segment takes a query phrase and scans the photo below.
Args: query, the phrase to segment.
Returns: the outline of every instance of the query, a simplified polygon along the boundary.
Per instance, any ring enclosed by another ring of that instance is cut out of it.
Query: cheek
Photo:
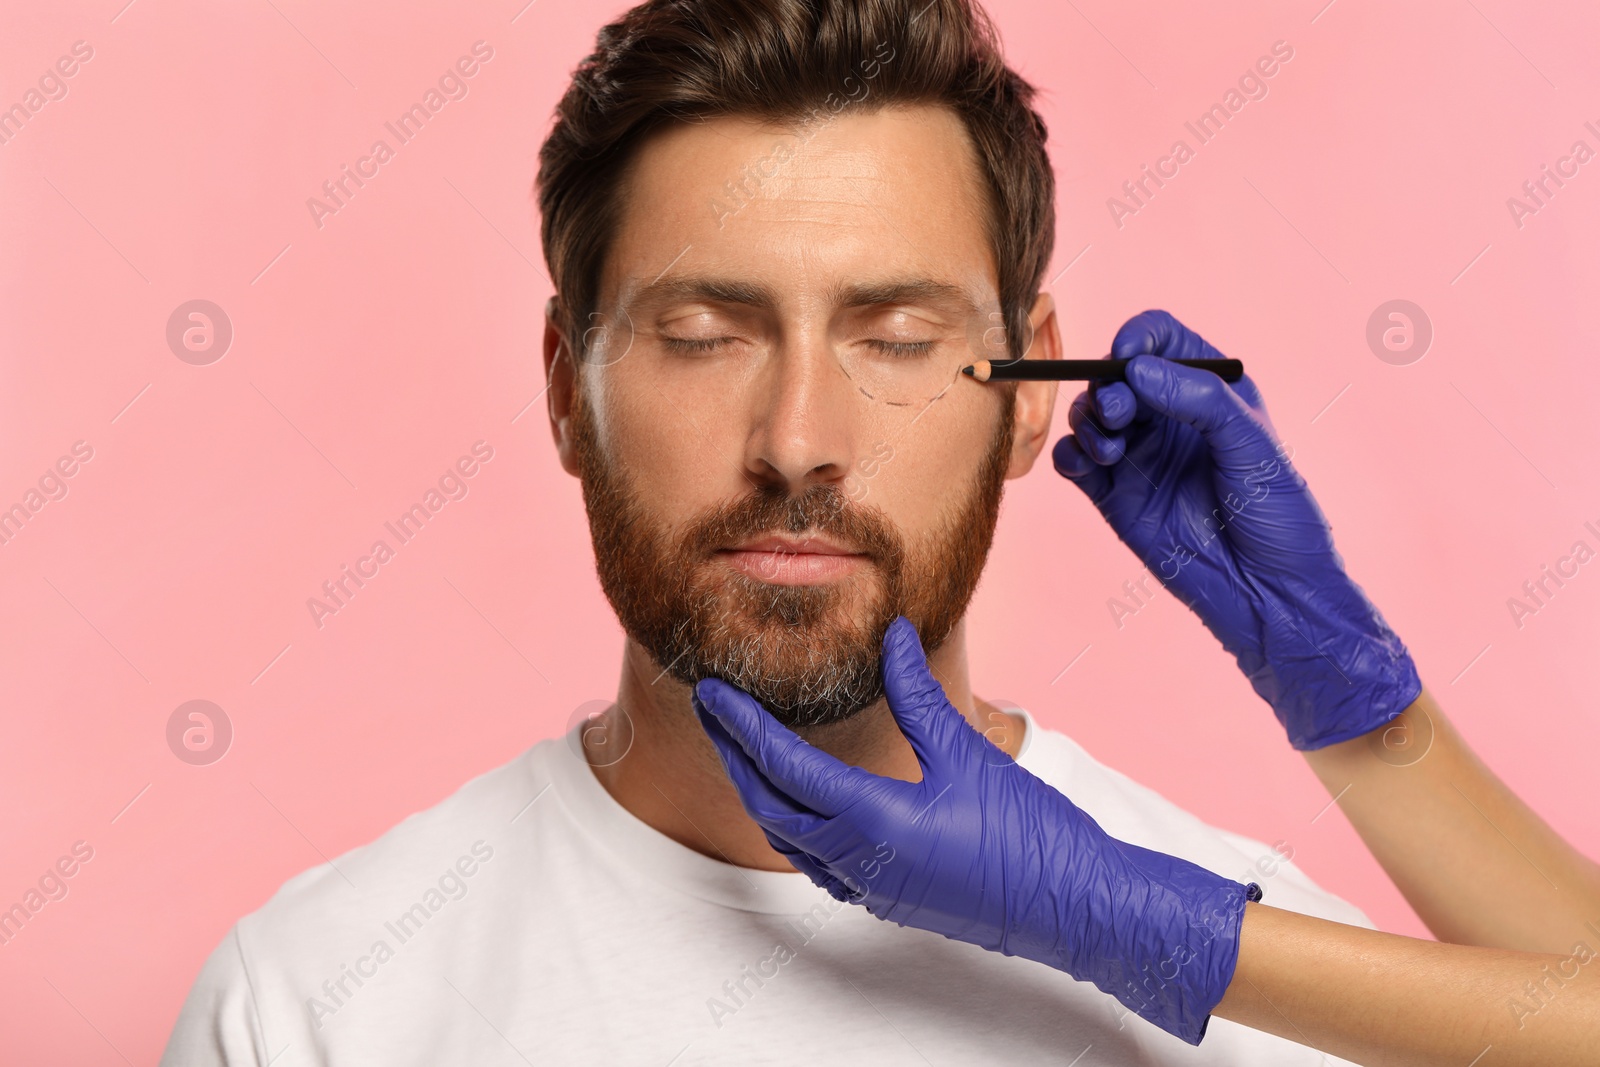
[[[595,401],[597,436],[613,467],[653,516],[671,525],[689,519],[736,493],[743,481],[733,458],[740,454],[735,442],[726,439],[730,418],[706,405],[690,407],[665,403],[651,383],[616,377],[604,383],[601,397]]]
[[[883,445],[856,462],[855,473],[857,502],[882,507],[908,537],[920,537],[932,531],[950,509],[966,499],[973,490],[990,443],[993,418],[977,411],[945,412],[940,420],[925,416],[906,431],[890,437],[890,451],[885,457]]]

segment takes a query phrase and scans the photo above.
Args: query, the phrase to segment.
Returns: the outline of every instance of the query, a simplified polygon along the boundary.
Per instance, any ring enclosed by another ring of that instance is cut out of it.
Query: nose
[[[825,328],[790,331],[778,348],[777,358],[769,362],[756,398],[745,461],[747,471],[758,484],[783,490],[788,495],[800,495],[815,484],[842,483],[851,471],[859,430],[859,405],[855,401],[853,387],[833,351]]]

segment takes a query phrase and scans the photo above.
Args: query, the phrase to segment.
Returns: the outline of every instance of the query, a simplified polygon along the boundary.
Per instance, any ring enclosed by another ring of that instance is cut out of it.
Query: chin
[[[726,582],[716,583],[707,591],[717,604],[716,610],[730,628],[767,633],[779,632],[795,634],[799,640],[836,640],[848,634],[852,639],[869,639],[874,623],[880,622],[878,640],[894,614],[883,615],[887,592],[875,569],[833,581],[810,584],[778,583],[736,572],[725,571]]]
[[[802,704],[785,708],[776,708],[764,702],[762,703],[779,723],[791,729],[800,729],[836,725],[850,720],[877,702],[882,693],[880,689],[877,694],[869,697],[865,696],[843,703]]]
[[[757,590],[755,604],[742,597],[717,597],[701,603],[711,608],[709,620],[702,615],[694,663],[680,664],[691,675],[719,677],[749,693],[781,723],[789,727],[826,725],[848,720],[881,698],[881,639],[893,613],[884,616],[881,602],[869,610],[855,596],[841,601],[836,587],[768,586]]]

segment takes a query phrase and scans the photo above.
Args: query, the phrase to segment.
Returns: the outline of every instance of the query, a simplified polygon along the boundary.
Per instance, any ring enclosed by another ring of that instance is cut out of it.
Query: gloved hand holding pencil
[[[1083,490],[1114,530],[1158,579],[1195,612],[1236,660],[1258,694],[1272,706],[1296,750],[1317,749],[1368,733],[1386,723],[1418,698],[1422,684],[1408,651],[1356,583],[1347,576],[1326,519],[1276,438],[1259,390],[1246,374],[1231,386],[1210,371],[1175,365],[1173,359],[1220,359],[1214,348],[1165,311],[1146,311],[1128,320],[1116,335],[1110,356],[1127,361],[1125,382],[1096,382],[1070,405],[1068,422],[1076,432],[1058,441],[1053,454],[1056,470]]]

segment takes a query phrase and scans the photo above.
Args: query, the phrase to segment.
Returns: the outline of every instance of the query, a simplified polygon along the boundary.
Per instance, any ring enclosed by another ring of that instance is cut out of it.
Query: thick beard
[[[571,425],[601,585],[626,633],[652,656],[658,666],[686,686],[711,675],[742,688],[790,728],[842,723],[882,697],[881,643],[888,625],[901,613],[916,625],[927,655],[942,645],[966,611],[991,545],[1003,492],[1014,417],[1014,393],[1005,388],[1002,416],[974,482],[925,543],[908,551],[893,522],[880,507],[851,502],[837,484],[815,485],[793,498],[776,488],[763,488],[711,510],[676,538],[647,514],[621,472],[605,457],[579,385]],[[772,531],[800,533],[810,529],[829,535],[869,557],[869,566],[842,582],[810,586],[764,583],[714,562],[714,551]],[[855,601],[865,601],[854,611],[839,612]]]

